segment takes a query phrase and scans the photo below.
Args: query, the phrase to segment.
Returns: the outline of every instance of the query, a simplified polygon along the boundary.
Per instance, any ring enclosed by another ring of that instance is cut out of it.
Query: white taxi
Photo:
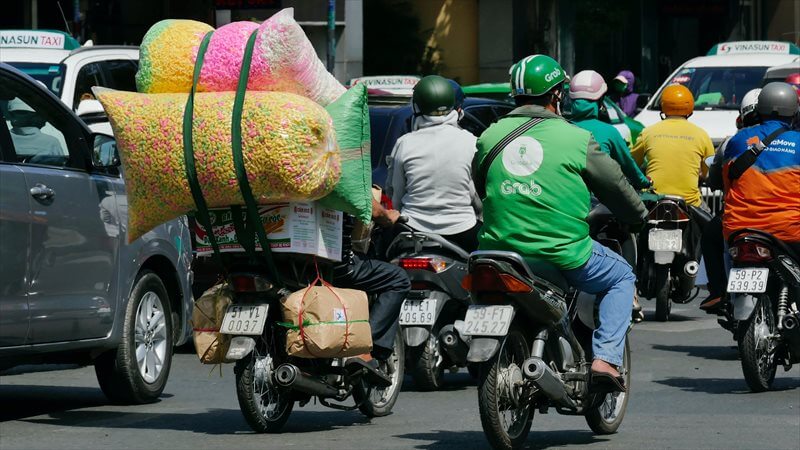
[[[134,46],[118,46],[92,45],[91,40],[82,46],[70,35],[61,31],[45,30],[0,30],[0,61],[15,67],[43,84],[81,117],[93,131],[111,134],[111,129],[100,105],[91,93],[91,87],[100,86],[129,91],[136,91],[135,75],[138,68],[139,48]]]
[[[704,56],[693,58],[678,68],[659,89],[635,119],[646,126],[652,125],[660,120],[660,101],[661,93],[666,86],[673,83],[679,83],[690,89],[695,99],[695,110],[689,120],[701,127],[709,134],[715,146],[737,131],[735,121],[742,98],[749,90],[759,87],[767,69],[774,66],[789,64],[796,64],[800,67],[800,49],[796,45],[784,42],[766,41],[741,41],[717,44]]]

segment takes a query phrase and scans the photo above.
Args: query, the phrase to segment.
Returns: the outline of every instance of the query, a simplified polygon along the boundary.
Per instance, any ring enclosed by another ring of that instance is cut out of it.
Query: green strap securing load
[[[245,204],[249,230],[237,230],[237,236],[240,231],[244,234],[254,231],[261,245],[267,268],[277,285],[281,285],[281,278],[273,259],[266,233],[262,225],[257,205],[252,193],[245,166],[242,152],[241,125],[243,108],[250,69],[250,64],[257,35],[255,30],[248,39],[243,57],[241,70],[232,112],[231,129],[231,137],[232,151],[238,184]]]
[[[186,176],[197,210],[196,219],[206,231],[217,262],[222,265],[220,250],[216,239],[214,235],[207,205],[198,181],[193,145],[193,123],[194,97],[203,62],[203,58],[211,38],[213,30],[204,36],[199,48],[193,74],[193,84],[185,105],[183,120],[183,142]]]

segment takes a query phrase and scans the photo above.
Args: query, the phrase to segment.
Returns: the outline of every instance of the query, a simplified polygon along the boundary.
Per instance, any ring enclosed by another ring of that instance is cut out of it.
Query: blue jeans
[[[636,279],[631,266],[621,256],[597,242],[593,241],[592,253],[588,261],[581,267],[561,272],[569,283],[576,288],[590,294],[596,294],[596,302],[599,302],[599,327],[593,332],[592,347],[593,357],[618,366],[622,364],[627,330],[630,324]]]

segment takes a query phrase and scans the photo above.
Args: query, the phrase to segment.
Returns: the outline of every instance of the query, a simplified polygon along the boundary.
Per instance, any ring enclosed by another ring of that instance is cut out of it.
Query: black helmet
[[[758,96],[757,110],[764,120],[771,118],[778,118],[789,119],[795,116],[798,110],[798,99],[796,91],[788,83],[782,82],[770,82],[763,88]]]
[[[437,75],[430,75],[421,79],[415,86],[413,90],[412,103],[415,114],[422,115],[440,116],[449,114],[453,110],[455,103],[455,95],[453,87],[447,79]]]

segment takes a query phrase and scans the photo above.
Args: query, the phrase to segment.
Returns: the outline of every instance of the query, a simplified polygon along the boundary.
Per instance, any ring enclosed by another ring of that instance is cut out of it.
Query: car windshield
[[[9,64],[30,76],[41,83],[59,98],[63,87],[63,83],[65,71],[65,66],[61,64],[39,63],[23,62],[10,62]]]
[[[701,68],[683,68],[675,74],[668,84],[678,83],[687,87],[693,94],[695,101],[695,110],[738,110],[742,98],[749,91],[760,86],[763,77],[768,67],[703,67]],[[660,105],[660,95],[653,103],[651,109],[660,110]]]

